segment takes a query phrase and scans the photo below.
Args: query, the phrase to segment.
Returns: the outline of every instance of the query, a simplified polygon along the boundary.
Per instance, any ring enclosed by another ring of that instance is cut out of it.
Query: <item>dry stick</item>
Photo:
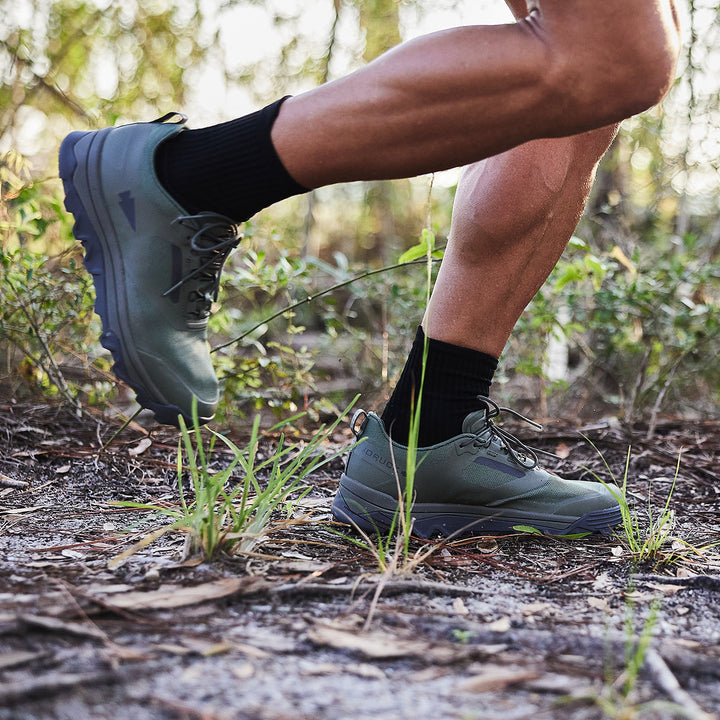
[[[0,474],[0,486],[18,489],[25,489],[29,487],[29,483],[25,481],[13,479],[1,473]]]
[[[268,588],[266,592],[271,596],[279,597],[305,595],[340,595],[360,593],[367,593],[375,591],[380,587],[385,595],[394,595],[406,593],[420,593],[444,595],[453,595],[469,597],[481,595],[483,590],[437,582],[393,581],[381,582],[379,583],[364,583],[340,585],[333,585],[320,583],[292,584],[286,584]]]
[[[688,588],[703,589],[714,591],[720,590],[720,575],[697,575],[689,577],[671,577],[653,574],[640,574],[634,576],[634,579],[643,582],[651,582],[675,585]]]
[[[87,685],[110,684],[121,680],[120,674],[116,672],[102,672],[98,673],[73,674],[63,673],[56,673],[25,681],[16,681],[0,684],[0,706],[33,697],[40,697],[45,700],[50,696],[66,690],[74,690],[80,685]]]
[[[680,706],[691,720],[710,720],[713,716],[706,713],[696,702],[680,685],[672,672],[662,657],[656,650],[649,648],[646,653],[645,660],[645,667],[655,684],[676,704]]]

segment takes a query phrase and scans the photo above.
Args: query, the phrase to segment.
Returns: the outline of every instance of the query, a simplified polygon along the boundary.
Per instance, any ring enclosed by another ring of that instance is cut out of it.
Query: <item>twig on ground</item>
[[[680,685],[672,672],[662,657],[656,650],[648,648],[645,659],[645,667],[657,687],[667,694],[671,700],[682,708],[690,720],[711,720],[714,716],[707,714],[696,702]]]
[[[304,596],[321,595],[341,595],[372,592],[378,588],[378,583],[367,582],[341,585],[335,585],[319,583],[291,584],[280,585],[268,588],[268,594],[276,597],[306,595]],[[463,596],[468,597],[482,594],[482,590],[467,587],[436,582],[408,581],[384,582],[383,589],[383,595],[395,595],[407,593],[414,593]]]
[[[102,685],[114,683],[124,679],[123,673],[105,671],[104,672],[80,674],[56,673],[26,680],[0,684],[0,706],[35,697],[42,697],[45,701],[50,696],[67,690],[74,689],[81,685]]]
[[[25,481],[13,479],[1,473],[0,474],[0,486],[17,489],[25,489],[29,487],[29,483]]]
[[[720,575],[698,575],[687,577],[675,577],[653,574],[641,574],[633,576],[635,580],[643,582],[650,582],[675,585],[687,588],[712,590],[713,591],[720,591]]]

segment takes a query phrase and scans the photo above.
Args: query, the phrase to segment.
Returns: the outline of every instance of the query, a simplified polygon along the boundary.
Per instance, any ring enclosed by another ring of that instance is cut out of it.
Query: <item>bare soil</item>
[[[603,457],[567,421],[552,424],[531,442],[564,458],[543,460],[543,465],[569,477],[622,476],[630,444],[628,492],[643,531],[649,527],[647,508],[658,518],[672,487],[679,453],[683,457],[671,501],[676,523],[656,558],[638,563],[622,533],[572,540],[518,534],[412,546],[412,552],[434,551],[409,572],[382,576],[371,553],[351,542],[359,536],[333,523],[329,510],[343,464],[340,458],[311,476],[312,489],[290,523],[280,516],[253,555],[228,556],[210,564],[183,559],[184,536],[169,533],[118,562],[117,556],[163,525],[160,515],[115,506],[116,500],[176,504],[176,432],[129,427],[103,451],[118,425],[73,415],[61,407],[0,404],[0,720],[314,719],[391,720],[424,717],[470,720],[710,717],[720,712],[720,562],[719,423],[663,419],[650,439],[644,427],[627,428],[610,421],[583,428]],[[648,651],[636,653],[636,643],[644,629],[651,633]],[[349,434],[339,433],[327,447],[328,454],[350,441]],[[644,660],[636,683],[628,669],[631,656]],[[264,438],[262,452],[272,453],[276,437]]]

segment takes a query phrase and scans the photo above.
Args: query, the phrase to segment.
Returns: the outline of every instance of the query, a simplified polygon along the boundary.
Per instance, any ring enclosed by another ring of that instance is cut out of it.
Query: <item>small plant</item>
[[[636,632],[636,608],[630,591],[626,595],[626,605],[624,623],[624,655],[623,668],[619,674],[615,675],[611,657],[606,658],[605,679],[603,688],[597,696],[591,698],[592,702],[600,708],[605,716],[614,720],[628,720],[656,710],[661,706],[667,708],[670,703],[659,703],[655,702],[641,703],[637,702],[637,686],[640,673],[645,663],[654,628],[657,622],[660,606],[658,598],[652,601],[647,618],[638,636]]]
[[[411,398],[410,418],[405,473],[405,486],[401,486],[400,477],[391,445],[390,452],[394,468],[398,494],[398,506],[388,529],[384,533],[376,528],[376,537],[372,540],[369,535],[357,527],[364,540],[349,539],[354,543],[372,553],[376,560],[383,577],[378,586],[373,603],[373,608],[379,597],[385,582],[396,573],[404,574],[412,572],[417,566],[438,549],[439,544],[432,544],[421,549],[411,557],[410,552],[410,544],[414,522],[412,515],[412,508],[414,500],[414,480],[418,464],[417,457],[422,398],[429,345],[427,335],[424,339],[420,384],[417,398]],[[419,243],[401,256],[400,262],[414,262],[424,255],[426,264],[425,307],[429,305],[432,282],[432,273],[433,261],[437,256],[434,246],[435,239],[433,233],[426,229],[422,234]],[[371,608],[366,625],[369,623],[373,613]]]
[[[620,505],[623,529],[623,542],[635,560],[641,562],[649,560],[668,561],[669,556],[663,556],[663,549],[666,544],[676,539],[671,536],[674,525],[674,511],[669,507],[680,468],[681,455],[679,455],[671,487],[663,507],[659,515],[654,514],[648,497],[647,514],[647,522],[641,522],[639,513],[631,509],[627,500],[627,487],[631,454],[631,447],[628,448],[622,480],[620,484],[602,454],[594,444],[588,439],[590,443],[599,453],[613,481],[612,485],[606,482],[595,473],[590,471],[595,478],[608,488]]]
[[[696,720],[705,720],[709,718],[693,699],[678,686],[676,691],[668,689],[672,700],[642,700],[638,686],[641,673],[646,665],[654,668],[652,672],[657,672],[657,663],[663,661],[650,647],[653,633],[660,611],[660,601],[657,597],[651,602],[647,616],[638,635],[637,630],[637,616],[632,583],[626,594],[625,614],[623,624],[624,641],[622,655],[622,666],[618,672],[614,666],[614,658],[617,653],[609,640],[606,647],[604,683],[601,689],[565,699],[570,702],[585,702],[598,708],[605,718],[612,720],[633,720],[641,718],[688,718]]]
[[[194,402],[193,407],[193,427],[189,430],[180,416],[181,436],[178,443],[177,460],[177,477],[180,501],[179,507],[160,507],[153,504],[122,502],[123,506],[151,510],[170,517],[173,521],[164,531],[178,530],[187,534],[186,556],[199,554],[208,561],[221,553],[248,552],[270,531],[273,512],[282,506],[288,518],[310,488],[301,485],[308,475],[341,453],[325,456],[319,452],[320,445],[336,428],[344,414],[327,428],[321,428],[307,444],[296,443],[285,446],[284,435],[280,437],[276,451],[265,460],[257,463],[257,452],[259,441],[259,416],[255,419],[248,444],[242,450],[228,438],[213,431],[209,447],[205,448]],[[213,471],[209,465],[217,440],[231,451],[233,459],[223,470]],[[193,492],[190,500],[183,489],[184,462],[185,457]],[[239,467],[240,481],[230,490],[227,485]],[[271,432],[297,419],[299,415],[271,428]],[[268,479],[261,484],[257,476],[266,473]]]

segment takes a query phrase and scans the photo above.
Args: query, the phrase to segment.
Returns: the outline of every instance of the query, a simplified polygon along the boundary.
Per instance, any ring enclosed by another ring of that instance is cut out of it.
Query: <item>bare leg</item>
[[[566,138],[536,140],[466,168],[459,185],[455,201],[450,238],[424,323],[426,333],[429,337],[499,357],[519,316],[541,286],[559,259],[582,213],[594,176],[596,165],[612,139],[615,128],[607,128]]]
[[[678,50],[678,35],[673,0],[528,0],[529,16],[507,25],[466,27],[435,33],[401,45],[355,73],[286,101],[272,130],[272,141],[283,163],[295,181],[309,188],[342,181],[403,177],[479,161],[532,139],[566,136],[613,124],[658,102],[672,83]],[[510,1],[517,14],[523,1]]]

